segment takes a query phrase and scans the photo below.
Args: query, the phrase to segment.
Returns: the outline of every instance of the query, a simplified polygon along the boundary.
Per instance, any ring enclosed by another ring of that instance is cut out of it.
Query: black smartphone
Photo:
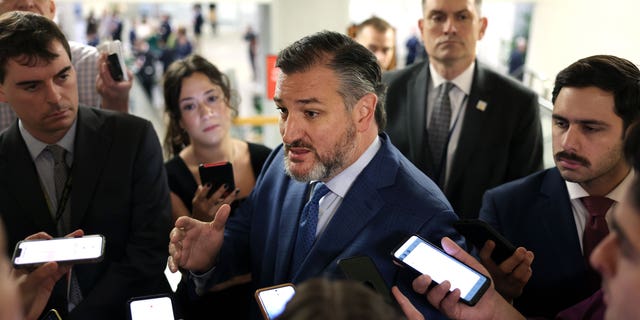
[[[101,261],[104,257],[105,239],[103,235],[85,235],[87,236],[72,238],[56,238],[48,240],[39,239],[31,240],[23,240],[17,243],[14,252],[12,260],[15,268],[19,268],[36,267],[50,261],[56,261],[62,263],[88,263]]]
[[[41,320],[62,320],[62,319],[56,309],[50,309],[44,316],[39,319]]]
[[[131,298],[128,302],[130,320],[175,320],[173,305],[173,302],[170,296],[166,294],[162,294],[160,295],[151,295]]]
[[[387,285],[374,262],[369,256],[355,256],[352,257],[341,259],[337,262],[339,267],[347,279],[349,279],[361,282],[382,296],[385,301],[390,304],[393,304],[395,300],[392,298],[390,289]]]
[[[487,240],[491,240],[495,242],[496,246],[491,255],[492,260],[498,265],[515,253],[516,248],[510,241],[505,238],[496,230],[486,222],[478,219],[464,219],[453,222],[453,227],[462,235],[474,246],[479,250],[483,247]]]
[[[426,274],[430,276],[434,282],[439,284],[447,279],[451,284],[451,291],[456,288],[460,290],[461,294],[460,301],[471,306],[475,305],[484,293],[489,288],[491,281],[488,277],[484,275],[448,254],[438,247],[417,235],[412,235],[395,249],[392,252],[393,259],[401,264],[409,267],[421,274]]]
[[[107,56],[107,66],[109,70],[111,76],[114,80],[119,82],[124,80],[124,76],[123,69],[120,63],[120,60],[117,53],[112,53]]]
[[[284,310],[287,303],[295,294],[295,287],[291,282],[279,285],[263,288],[256,290],[254,296],[258,304],[262,314],[265,320],[272,320],[278,317]]]
[[[224,184],[228,185],[227,192],[223,195],[225,197],[235,190],[235,185],[232,164],[227,161],[221,162],[200,164],[199,169],[199,173],[202,185],[210,183],[212,186],[207,195],[207,199]]]

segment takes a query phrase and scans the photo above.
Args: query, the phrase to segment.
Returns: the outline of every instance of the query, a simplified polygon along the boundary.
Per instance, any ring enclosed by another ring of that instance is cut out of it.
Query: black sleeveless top
[[[177,155],[165,163],[165,169],[168,177],[169,189],[180,198],[190,212],[192,211],[192,201],[198,186],[193,176],[182,159]],[[257,178],[267,158],[271,151],[271,149],[263,145],[248,142],[248,146],[251,164],[255,178]],[[238,199],[232,203],[232,208],[236,208],[244,199]]]

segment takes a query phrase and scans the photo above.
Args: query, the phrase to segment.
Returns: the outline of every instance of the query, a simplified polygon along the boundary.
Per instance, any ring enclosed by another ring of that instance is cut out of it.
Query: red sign
[[[275,66],[277,55],[266,55],[266,63],[267,77],[266,82],[267,86],[266,91],[267,89],[267,99],[272,100],[274,97],[277,80],[280,72],[280,69]]]

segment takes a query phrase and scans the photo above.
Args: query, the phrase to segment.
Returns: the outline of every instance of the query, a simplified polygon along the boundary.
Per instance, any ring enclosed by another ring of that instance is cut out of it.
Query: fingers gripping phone
[[[86,236],[74,238],[58,238],[47,240],[40,239],[28,240],[23,240],[17,243],[15,249],[12,260],[15,268],[19,268],[36,267],[47,262],[54,261],[62,263],[83,263],[98,262],[102,260],[104,255],[105,239],[103,235],[86,235]]]
[[[283,312],[288,301],[292,298],[295,293],[295,287],[291,282],[279,285],[258,289],[255,293],[255,298],[257,301],[262,314],[265,320],[272,320],[279,316]]]
[[[397,248],[392,251],[393,258],[400,263],[413,269],[419,273],[429,275],[433,281],[439,284],[447,280],[451,283],[451,291],[457,288],[461,291],[460,301],[471,306],[475,305],[490,285],[490,279],[479,272],[453,257],[449,255],[436,246],[416,235],[413,235],[401,243]]]
[[[469,241],[473,245],[479,250],[483,247],[487,240],[491,240],[495,242],[496,245],[491,255],[492,260],[497,264],[499,264],[514,254],[516,248],[510,241],[505,238],[490,225],[484,221],[476,219],[464,219],[453,222],[453,227]]]
[[[226,194],[225,192],[224,197],[228,196],[235,188],[232,164],[226,161],[222,162],[200,164],[199,169],[199,173],[202,184],[211,183],[211,188],[207,195],[207,199],[224,184],[227,184],[228,188]]]
[[[384,300],[388,303],[393,304],[395,300],[391,296],[390,290],[379,271],[372,259],[368,256],[353,256],[355,257],[345,258],[338,261],[339,266],[346,278],[361,282],[372,289],[383,297]]]
[[[137,297],[133,298],[128,301],[130,318],[132,320],[173,320],[175,319],[172,300],[168,295],[164,294],[162,295],[156,295]]]

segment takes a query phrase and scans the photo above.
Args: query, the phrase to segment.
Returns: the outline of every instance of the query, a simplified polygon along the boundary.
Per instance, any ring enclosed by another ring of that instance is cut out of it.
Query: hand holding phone
[[[222,196],[224,197],[228,196],[236,188],[235,185],[232,165],[229,161],[221,162],[200,164],[199,169],[199,173],[202,185],[209,183],[211,184],[211,188],[207,194],[207,199],[224,184],[228,185],[227,192]]]
[[[430,276],[433,281],[439,284],[446,280],[451,283],[450,292],[457,288],[461,293],[460,300],[466,304],[474,306],[491,284],[491,280],[481,273],[446,253],[441,249],[415,234],[401,243],[397,248],[392,251],[392,255],[393,259],[401,264],[409,267],[421,274],[426,274]]]
[[[257,301],[263,316],[265,320],[272,320],[279,316],[283,312],[288,301],[292,298],[295,293],[295,286],[291,283],[286,283],[284,284],[258,289],[255,293],[255,298]]]
[[[36,267],[50,261],[56,261],[60,263],[83,263],[98,262],[103,259],[105,242],[104,236],[100,235],[87,235],[87,236],[72,238],[56,238],[48,240],[39,239],[29,240],[23,240],[17,243],[14,252],[12,260],[15,268],[21,268]]]
[[[480,251],[488,240],[492,240],[496,245],[491,255],[492,260],[498,265],[514,254],[516,248],[510,241],[505,238],[490,225],[484,221],[476,219],[465,219],[453,222],[453,227],[469,241],[473,245]]]

